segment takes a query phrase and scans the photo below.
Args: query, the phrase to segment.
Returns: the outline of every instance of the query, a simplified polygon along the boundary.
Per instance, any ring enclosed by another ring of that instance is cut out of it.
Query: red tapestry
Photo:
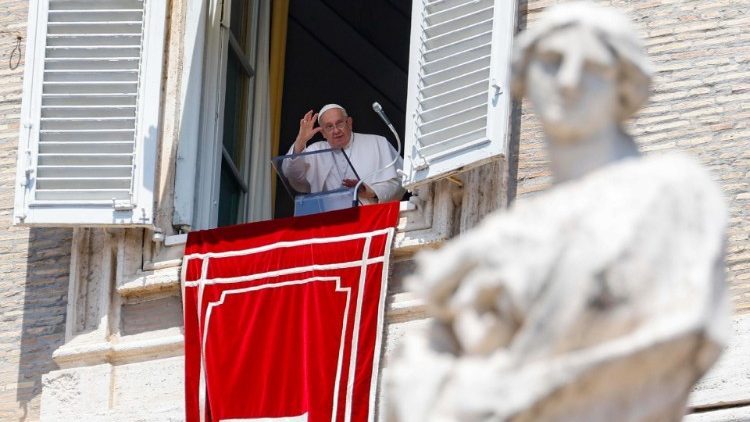
[[[295,218],[276,220],[189,233],[182,269],[185,328],[185,385],[187,421],[295,421],[326,422],[373,421],[376,389],[383,325],[389,250],[398,216],[398,202],[393,202]]]

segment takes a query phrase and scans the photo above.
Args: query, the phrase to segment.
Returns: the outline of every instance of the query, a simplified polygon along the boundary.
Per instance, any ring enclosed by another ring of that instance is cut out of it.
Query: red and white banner
[[[398,217],[398,202],[393,202],[295,218],[276,220],[189,233],[182,269],[185,328],[186,421],[330,422],[373,421],[387,282],[388,255]]]

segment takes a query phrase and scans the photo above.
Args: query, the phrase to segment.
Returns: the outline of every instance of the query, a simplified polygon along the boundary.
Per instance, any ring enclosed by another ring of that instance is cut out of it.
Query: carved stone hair
[[[519,99],[525,94],[528,65],[533,55],[537,42],[561,29],[578,26],[592,32],[612,53],[616,60],[620,106],[619,119],[624,120],[633,115],[647,101],[652,74],[651,65],[640,40],[627,17],[610,8],[606,8],[587,2],[573,2],[553,6],[544,11],[538,21],[533,23],[531,27],[518,36],[514,48],[512,67],[513,74],[511,87],[514,95]]]

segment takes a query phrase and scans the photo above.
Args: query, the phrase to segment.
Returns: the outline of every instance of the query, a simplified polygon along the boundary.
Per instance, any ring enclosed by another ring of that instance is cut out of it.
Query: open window
[[[411,5],[409,1],[373,0],[290,0],[289,5],[282,105],[278,154],[286,154],[299,131],[299,120],[310,109],[317,111],[325,104],[336,103],[345,107],[352,118],[354,132],[382,135],[396,147],[396,139],[372,110],[372,102],[379,102],[403,138],[409,53],[409,33]],[[282,217],[292,215],[293,203],[284,189],[276,189],[275,216]],[[320,134],[309,142],[325,142]]]
[[[30,5],[19,142],[14,222],[18,223],[53,225],[124,225],[149,226],[153,224],[153,196],[158,138],[158,124],[166,7],[166,2],[135,0],[103,0],[95,2],[68,0],[31,0]]]
[[[515,27],[515,3],[497,0],[448,0],[425,2],[396,2],[384,0],[301,0],[279,1],[213,0],[207,3],[196,2],[188,9],[186,32],[181,129],[176,178],[174,225],[200,229],[272,217],[270,207],[275,203],[274,216],[291,216],[291,202],[283,190],[271,195],[273,177],[268,158],[286,153],[296,135],[302,114],[332,101],[346,106],[354,121],[354,131],[379,134],[396,141],[371,109],[373,100],[381,103],[398,130],[404,131],[405,185],[429,202],[439,197],[429,183],[506,155],[510,105],[508,90],[511,40]],[[277,73],[282,74],[283,90],[275,91],[269,73],[275,50],[268,47],[282,32],[287,58]],[[278,127],[273,131],[268,109],[274,99],[282,103]],[[430,207],[416,199],[403,208],[419,214]],[[275,24],[277,16],[268,16],[282,9],[286,20],[280,32]],[[421,230],[430,223],[419,217]],[[441,227],[440,233],[451,232]]]

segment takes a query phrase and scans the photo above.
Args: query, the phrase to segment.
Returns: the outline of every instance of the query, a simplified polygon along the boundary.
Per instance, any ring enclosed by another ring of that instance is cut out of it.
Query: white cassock
[[[384,137],[377,135],[352,133],[351,140],[343,152],[349,157],[352,167],[348,163],[340,150],[332,150],[328,153],[313,154],[284,160],[282,170],[295,190],[302,192],[318,192],[335,190],[343,187],[342,183],[343,179],[363,179],[365,184],[377,195],[377,199],[360,198],[363,203],[383,202],[400,199],[404,192],[396,170],[403,168],[403,161],[396,151]],[[318,142],[307,146],[303,152],[310,152],[330,149],[328,142]],[[399,157],[395,164],[383,170],[395,157]],[[293,144],[288,153],[293,154]]]

